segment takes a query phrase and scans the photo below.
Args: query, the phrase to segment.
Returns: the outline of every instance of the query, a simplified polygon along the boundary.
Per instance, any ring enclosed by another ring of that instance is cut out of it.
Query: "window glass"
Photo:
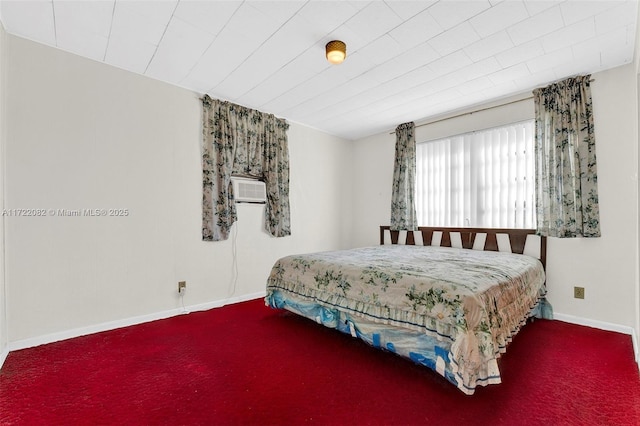
[[[534,120],[522,122],[417,144],[416,205],[419,225],[425,226],[516,228],[535,228],[534,179]]]

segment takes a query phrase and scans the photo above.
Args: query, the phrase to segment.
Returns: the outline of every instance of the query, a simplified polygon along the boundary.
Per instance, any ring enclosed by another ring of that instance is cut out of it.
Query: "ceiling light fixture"
[[[339,64],[343,62],[346,57],[346,45],[344,42],[337,40],[333,40],[326,44],[326,57],[328,61],[332,64]]]

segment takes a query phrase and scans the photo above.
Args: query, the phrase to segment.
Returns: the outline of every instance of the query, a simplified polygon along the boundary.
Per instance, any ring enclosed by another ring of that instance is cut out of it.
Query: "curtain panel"
[[[540,235],[555,237],[600,237],[600,231],[597,180],[596,153],[590,80],[591,76],[587,75],[568,79],[534,90],[535,118],[536,203],[537,223],[537,230]]]
[[[206,95],[203,99],[203,149],[202,153],[203,181],[203,240],[216,241],[228,239],[231,227],[237,219],[237,214],[231,182],[231,175],[239,175],[257,178],[264,181],[266,187],[265,228],[272,236],[279,237],[290,235],[289,180],[289,161],[287,131],[289,126],[287,122],[274,116],[231,103],[213,99]]]
[[[412,122],[400,124],[396,129],[396,136],[395,155],[393,179],[392,191],[390,228],[393,230],[417,230],[417,222],[415,204],[416,159],[415,124]]]

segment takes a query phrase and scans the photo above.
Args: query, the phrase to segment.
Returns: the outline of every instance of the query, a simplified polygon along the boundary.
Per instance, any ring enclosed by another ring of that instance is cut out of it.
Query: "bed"
[[[501,382],[498,360],[516,334],[529,318],[552,316],[551,309],[544,297],[546,293],[545,282],[546,239],[535,235],[535,230],[421,227],[416,231],[391,231],[388,226],[380,226],[380,246],[288,256],[278,260],[274,265],[267,282],[265,303],[272,308],[284,309],[358,338],[377,348],[392,352],[434,370],[466,394],[473,394],[477,387]]]

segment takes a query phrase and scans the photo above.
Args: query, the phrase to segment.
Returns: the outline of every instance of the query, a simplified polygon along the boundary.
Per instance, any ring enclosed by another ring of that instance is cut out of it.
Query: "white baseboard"
[[[187,307],[189,312],[200,311],[221,307],[229,304],[233,304],[251,300],[260,298],[264,298],[266,295],[266,291],[258,292],[246,295],[224,299],[224,300],[209,302],[203,304],[193,305]],[[181,311],[180,313],[185,313]]]
[[[91,334],[167,318],[191,312],[207,310],[233,304],[264,297],[267,293],[265,291],[194,305],[186,306],[186,311],[180,308],[119,320],[74,329],[50,334],[8,343],[7,347],[0,353],[0,369],[4,363],[10,351],[18,350]],[[554,319],[565,322],[631,335],[636,362],[640,365],[640,357],[637,336],[633,328],[616,324],[558,313],[554,313]]]
[[[589,327],[631,335],[634,352],[634,358],[640,367],[640,356],[636,331],[631,327],[595,320],[558,313],[554,313],[554,319],[557,320],[574,324],[587,326]]]
[[[186,306],[185,309],[178,308],[160,312],[98,324],[30,338],[13,342],[9,342],[6,349],[0,354],[0,369],[9,352],[32,347],[63,340],[134,325],[167,318],[192,312],[218,308],[226,305],[260,298],[266,296],[266,291],[259,292],[231,298],[194,305]]]

